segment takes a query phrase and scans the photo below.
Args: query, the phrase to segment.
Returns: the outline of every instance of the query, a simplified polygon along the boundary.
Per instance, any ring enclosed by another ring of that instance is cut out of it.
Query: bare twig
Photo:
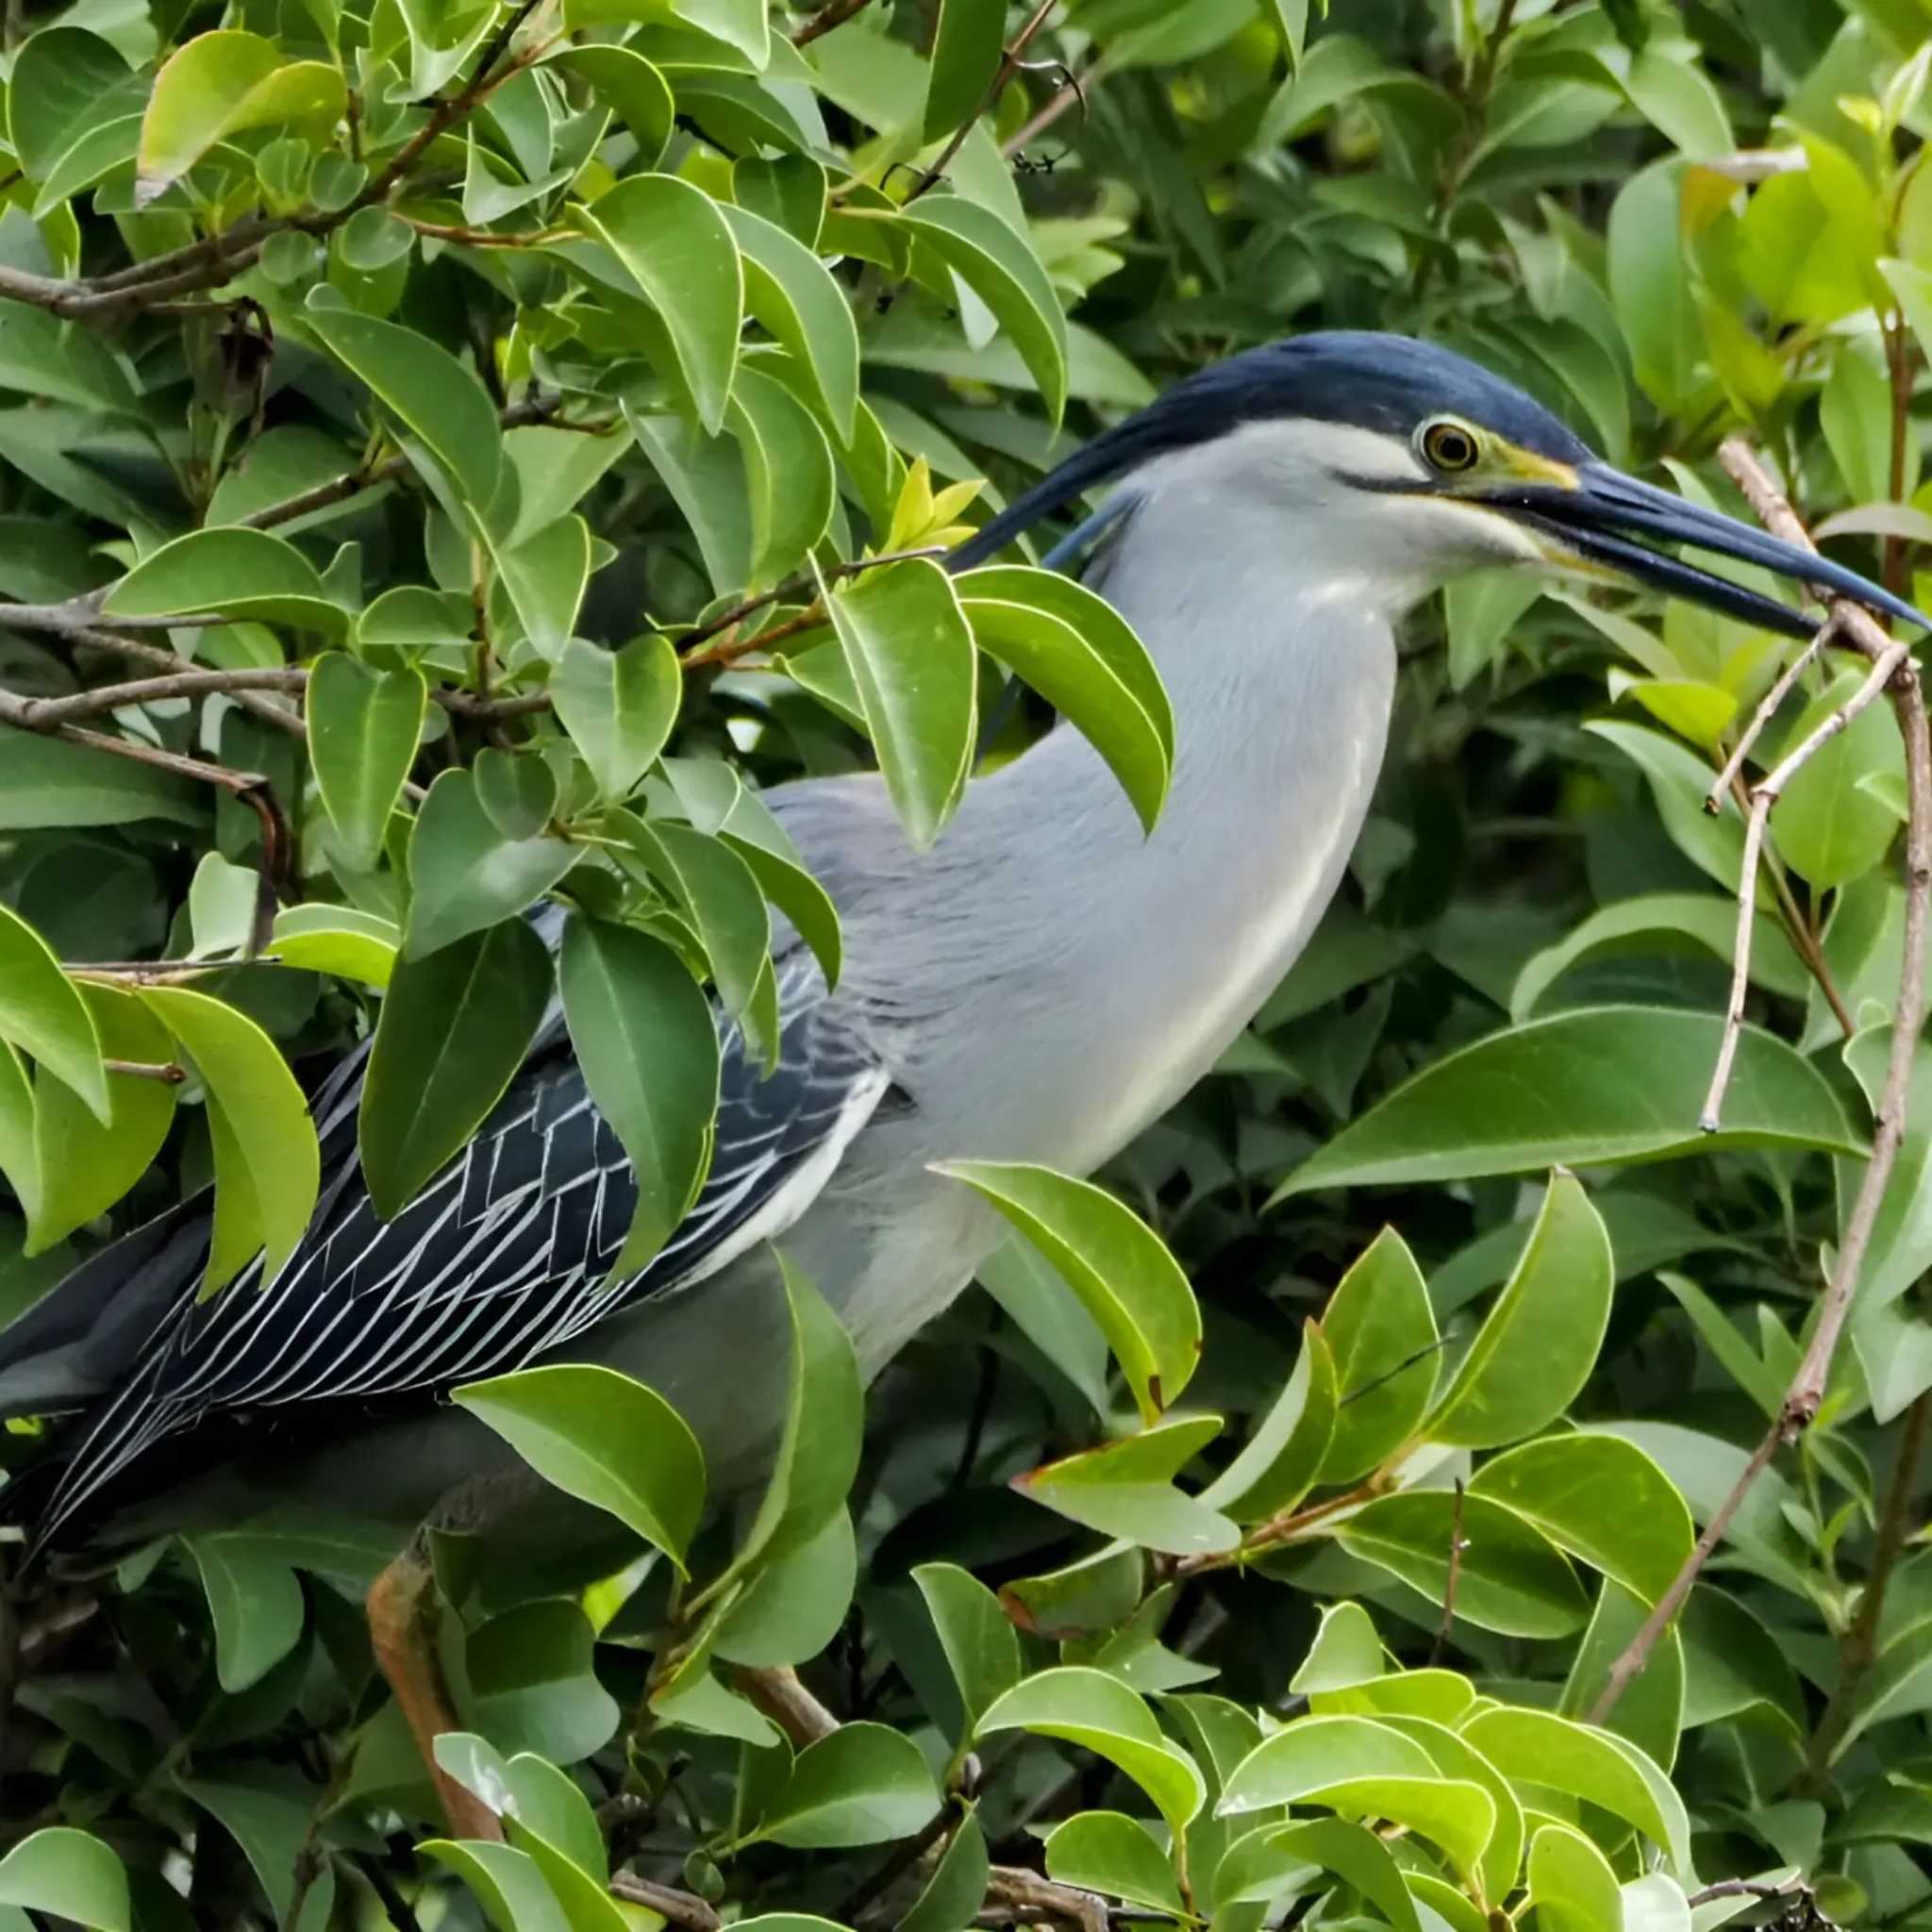
[[[1838,617],[1830,612],[1802,652],[1790,662],[1766,693],[1705,798],[1705,809],[1712,815],[1719,814],[1752,749],[1800,676],[1838,631]]]
[[[1465,1541],[1463,1535],[1465,1487],[1463,1480],[1459,1477],[1455,1480],[1445,1591],[1441,1618],[1430,1651],[1429,1663],[1432,1668],[1438,1664],[1446,1648],[1454,1624],[1457,1596]]]
[[[800,596],[815,589],[811,576],[800,575],[771,590],[741,602],[685,635],[680,661],[687,670],[732,660],[824,622],[824,612],[816,600],[799,616],[774,629],[742,639],[727,636],[744,620],[775,604]],[[939,558],[948,554],[944,546],[923,546],[839,563],[824,569],[822,575],[834,582],[894,563],[922,558]],[[723,642],[707,642],[722,637]]]
[[[804,47],[849,21],[870,4],[870,0],[828,0],[828,4],[824,5],[796,30],[791,37],[794,47]]]
[[[1775,1885],[1738,1878],[1717,1881],[1690,1895],[1685,1902],[1693,1908],[1721,1899],[1745,1897],[1767,1901],[1794,1895],[1808,1896],[1808,1890],[1800,1878],[1794,1876]]]
[[[24,698],[8,721],[25,728],[41,730],[146,703],[243,691],[282,691],[300,692],[306,686],[308,672],[294,667],[258,667],[234,670],[186,670],[163,675],[105,686],[59,697]]]
[[[953,135],[928,168],[922,174],[907,196],[906,206],[920,198],[941,181],[979,121],[995,108],[1008,84],[1022,69],[1027,50],[1045,25],[1057,0],[1041,0],[1003,56],[982,103]]]
[[[738,1687],[761,1712],[778,1725],[799,1749],[829,1736],[839,1728],[839,1721],[809,1692],[791,1668],[739,1667],[733,1674]]]
[[[1700,1122],[1701,1131],[1714,1134],[1721,1127],[1721,1112],[1741,1031],[1756,918],[1757,878],[1771,811],[1791,779],[1832,739],[1841,732],[1884,691],[1910,653],[1903,643],[1888,642],[1860,689],[1827,717],[1750,791],[1751,805],[1740,868],[1738,931],[1734,950],[1734,975],[1719,1056]]]
[[[1909,1536],[1922,1463],[1932,1412],[1932,1392],[1922,1393],[1907,1407],[1906,1424],[1880,1518],[1870,1574],[1861,1591],[1856,1615],[1840,1640],[1840,1678],[1807,1749],[1808,1775],[1814,1786],[1822,1786],[1838,1741],[1848,1728],[1858,1687],[1876,1657],[1878,1629],[1891,1575]]]
[[[716,1909],[696,1895],[651,1881],[629,1873],[617,1873],[610,1877],[608,1889],[614,1897],[648,1907],[683,1932],[722,1932],[723,1922]]]
[[[1916,667],[1865,610],[1848,599],[1833,599],[1843,637],[1876,666],[1890,662],[1890,689],[1905,745],[1907,790],[1906,915],[1900,986],[1894,1009],[1886,1080],[1875,1116],[1872,1148],[1804,1357],[1788,1386],[1777,1415],[1657,1605],[1612,1667],[1591,1720],[1602,1724],[1631,1680],[1641,1673],[1753,1485],[1780,1447],[1801,1436],[1817,1415],[1865,1256],[1902,1142],[1911,1069],[1924,1020],[1928,900],[1932,900],[1932,732]],[[1726,441],[1720,457],[1766,527],[1787,541],[1810,548],[1808,535],[1751,449],[1739,438]]]
[[[103,1061],[105,1071],[111,1074],[146,1079],[172,1086],[183,1084],[187,1077],[186,1069],[176,1063],[154,1063],[108,1058]]]
[[[1006,1924],[1015,1919],[1044,1918],[1077,1926],[1081,1932],[1105,1932],[1109,1921],[1107,1904],[1095,1894],[1058,1884],[1020,1867],[993,1866],[990,1874],[986,1897],[992,1917],[982,1916],[982,1924]]]

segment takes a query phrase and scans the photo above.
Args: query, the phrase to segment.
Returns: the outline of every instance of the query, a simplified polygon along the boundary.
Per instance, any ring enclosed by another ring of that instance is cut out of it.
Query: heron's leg
[[[401,1553],[380,1573],[367,1594],[366,1607],[375,1660],[398,1703],[437,1790],[453,1834],[459,1839],[501,1840],[503,1833],[497,1817],[482,1802],[441,1769],[434,1755],[437,1736],[461,1728],[438,1656],[436,1643],[440,1608],[425,1530],[418,1532]]]

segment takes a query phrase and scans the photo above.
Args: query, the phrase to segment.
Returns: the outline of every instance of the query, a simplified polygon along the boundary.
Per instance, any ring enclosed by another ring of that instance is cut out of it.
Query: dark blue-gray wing
[[[244,1275],[206,1304],[185,1293],[158,1326],[132,1374],[87,1425],[38,1524],[42,1540],[152,1444],[214,1412],[343,1397],[371,1399],[446,1387],[523,1367],[642,1298],[688,1288],[791,1224],[824,1184],[890,1082],[870,1047],[841,1021],[811,954],[796,946],[778,961],[781,1060],[768,1076],[734,1025],[722,1033],[721,1099],[711,1170],[688,1217],[641,1274],[612,1279],[638,1198],[634,1170],[594,1106],[559,1027],[551,1026],[498,1107],[462,1154],[392,1222],[378,1221],[347,1144],[303,1242],[272,1282]],[[358,1095],[345,1088],[316,1108],[325,1143],[342,1137]]]

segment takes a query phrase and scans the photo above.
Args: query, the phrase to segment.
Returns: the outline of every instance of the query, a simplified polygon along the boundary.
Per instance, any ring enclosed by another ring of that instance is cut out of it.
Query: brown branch
[[[9,721],[25,728],[41,730],[131,707],[158,701],[246,691],[302,691],[308,674],[300,668],[257,668],[231,670],[192,670],[101,687],[60,697],[24,698]]]
[[[995,108],[1005,91],[1021,69],[1027,49],[1044,26],[1057,0],[1041,0],[1010,45],[1005,51],[984,98],[960,127],[957,129],[931,165],[922,174],[907,196],[906,207],[923,196],[941,181],[977,124]]]
[[[797,29],[791,37],[793,46],[801,48],[829,33],[854,17],[869,4],[871,0],[827,0],[827,4],[824,6]]]
[[[1839,621],[1835,612],[1828,614],[1803,651],[1787,666],[1764,696],[1705,798],[1705,810],[1714,816],[1722,812],[1724,802],[1740,774],[1746,758],[1794,685],[1818,654],[1836,635]]]
[[[96,963],[90,962],[63,964],[62,970],[71,977],[108,984],[125,984],[136,986],[163,986],[190,980],[225,970],[231,962],[215,960],[189,961],[159,960]],[[272,956],[260,955],[257,963],[274,963]]]
[[[724,1923],[715,1908],[694,1894],[658,1884],[630,1873],[617,1873],[610,1877],[608,1889],[614,1897],[649,1908],[684,1932],[721,1932]]]
[[[1079,75],[1070,75],[1040,108],[1010,137],[1001,144],[1001,156],[1009,160],[1017,158],[1026,146],[1054,126],[1069,109],[1078,105],[1083,110],[1107,73],[1106,62],[1096,58]]]
[[[108,1058],[102,1061],[106,1072],[111,1074],[146,1079],[172,1086],[184,1083],[187,1077],[186,1069],[175,1063],[151,1063]]]
[[[1074,1925],[1081,1932],[1107,1932],[1109,1912],[1104,1901],[1095,1894],[1055,1883],[1022,1867],[992,1866],[985,1897],[991,1915],[982,1914],[979,1923],[1008,1926],[1013,1921],[1043,1918]]]
[[[1797,1439],[1815,1420],[1874,1225],[1902,1144],[1912,1064],[1924,1022],[1928,900],[1932,900],[1932,732],[1917,671],[1869,613],[1849,599],[1833,599],[1843,636],[1876,666],[1891,658],[1890,691],[1905,745],[1907,786],[1907,900],[1900,989],[1892,1018],[1890,1057],[1866,1169],[1847,1220],[1808,1345],[1786,1391],[1777,1415],[1663,1596],[1613,1666],[1591,1721],[1601,1724],[1648,1659],[1756,1480],[1781,1446]],[[1721,459],[1766,527],[1784,540],[1809,549],[1810,537],[1746,442],[1733,437],[1721,450]]]
[[[815,589],[814,578],[802,574],[771,590],[744,600],[686,634],[680,662],[687,670],[727,662],[825,622],[825,612],[816,598],[803,613],[772,630],[741,639],[727,637],[719,644],[706,642],[736,628],[741,622],[776,603],[785,602]],[[834,564],[822,572],[829,582],[855,576],[895,562],[943,558],[948,553],[944,546],[928,545]]]
[[[1908,1538],[1921,1467],[1932,1413],[1932,1392],[1923,1392],[1907,1407],[1906,1425],[1880,1519],[1871,1571],[1859,1598],[1857,1609],[1840,1642],[1840,1680],[1811,1740],[1807,1754],[1809,1780],[1816,1786],[1824,1781],[1834,1749],[1850,1724],[1857,1689],[1877,1655],[1877,1634],[1890,1578]]]
[[[840,1729],[839,1721],[808,1691],[791,1669],[784,1667],[762,1668],[740,1666],[732,1674],[739,1690],[789,1737],[795,1747],[802,1749]]]
[[[1457,1594],[1465,1542],[1463,1532],[1465,1488],[1463,1480],[1458,1477],[1454,1484],[1454,1503],[1450,1532],[1447,1576],[1441,1618],[1432,1645],[1429,1659],[1430,1668],[1438,1664],[1447,1646],[1454,1624]]]
[[[1687,1898],[1686,1904],[1694,1908],[1721,1899],[1745,1897],[1765,1901],[1796,1895],[1810,1897],[1809,1889],[1796,1876],[1775,1885],[1738,1878],[1725,1879],[1707,1885]]]

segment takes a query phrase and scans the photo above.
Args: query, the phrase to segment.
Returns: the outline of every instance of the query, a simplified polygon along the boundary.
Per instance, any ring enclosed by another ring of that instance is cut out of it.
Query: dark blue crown
[[[1515,387],[1453,351],[1395,334],[1336,330],[1291,338],[1245,352],[1191,375],[1142,410],[1098,437],[986,525],[948,559],[955,571],[983,563],[1022,533],[1097,485],[1162,454],[1213,441],[1249,422],[1299,417],[1340,423],[1406,439],[1426,418],[1447,412],[1490,429],[1519,446],[1573,465],[1590,458],[1591,451],[1556,416]]]

